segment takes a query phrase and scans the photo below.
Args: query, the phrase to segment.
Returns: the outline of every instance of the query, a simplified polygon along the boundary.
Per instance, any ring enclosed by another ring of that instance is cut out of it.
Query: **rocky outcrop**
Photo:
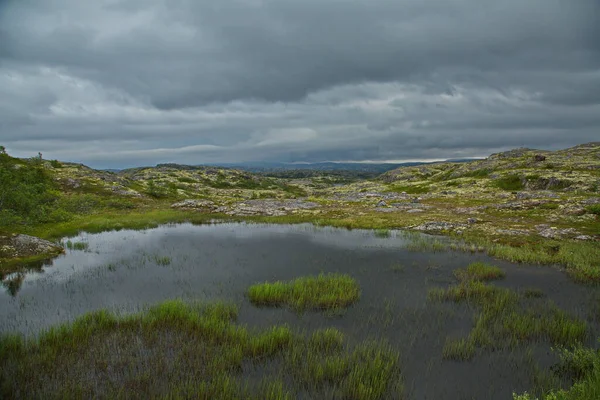
[[[228,209],[222,207],[216,210],[222,212],[228,215],[241,216],[252,216],[256,215],[273,216],[281,216],[295,213],[301,210],[307,210],[319,207],[317,203],[294,199],[283,200],[265,199],[264,200],[256,199],[235,204],[232,208]]]
[[[16,235],[0,236],[0,259],[22,258],[26,257],[41,256],[47,255],[50,257],[64,252],[63,247],[49,241],[32,236],[21,234]]]
[[[195,210],[215,210],[217,207],[214,202],[209,200],[199,199],[187,199],[182,201],[177,202],[171,205],[172,208],[180,209]]]

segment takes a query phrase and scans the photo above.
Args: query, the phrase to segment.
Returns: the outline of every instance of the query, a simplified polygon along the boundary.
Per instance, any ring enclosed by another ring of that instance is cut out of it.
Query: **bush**
[[[59,193],[54,182],[46,170],[40,158],[34,158],[27,160],[22,160],[11,157],[3,151],[0,151],[0,207],[1,213],[0,220],[3,224],[46,222],[53,210],[56,202],[59,198]]]
[[[493,181],[494,186],[503,190],[513,191],[516,190],[521,190],[524,188],[524,184],[520,176],[512,174],[513,175],[508,175]]]

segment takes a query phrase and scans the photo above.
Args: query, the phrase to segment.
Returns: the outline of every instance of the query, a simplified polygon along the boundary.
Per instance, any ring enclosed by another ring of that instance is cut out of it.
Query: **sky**
[[[521,146],[554,150],[600,139],[600,0],[93,0],[0,0],[0,142],[13,156],[26,157],[42,152],[44,158],[80,162],[99,168],[120,168],[168,162],[195,164],[265,161],[285,162],[415,160],[479,157]]]

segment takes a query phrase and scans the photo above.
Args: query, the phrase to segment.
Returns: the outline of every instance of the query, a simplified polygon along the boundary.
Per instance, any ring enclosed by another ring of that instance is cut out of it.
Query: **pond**
[[[428,290],[438,287],[445,288],[457,283],[453,271],[478,261],[490,263],[501,268],[507,276],[490,284],[520,292],[527,290],[537,293],[569,315],[588,323],[587,344],[592,345],[599,333],[598,318],[598,289],[572,283],[565,273],[556,268],[520,265],[491,259],[485,255],[456,252],[422,252],[410,250],[406,245],[415,239],[398,232],[382,233],[364,230],[349,230],[301,225],[277,225],[225,223],[212,225],[175,224],[139,231],[124,230],[82,235],[66,239],[66,253],[40,269],[7,277],[3,283],[6,288],[0,295],[0,333],[18,332],[32,335],[47,327],[71,320],[89,311],[108,309],[124,313],[133,312],[167,299],[232,301],[240,307],[238,322],[249,326],[264,327],[284,323],[298,330],[312,331],[318,328],[334,327],[342,331],[351,343],[370,338],[385,339],[400,352],[405,394],[408,398],[421,399],[511,398],[512,392],[530,390],[542,370],[546,371],[557,360],[546,340],[536,340],[525,345],[496,351],[482,349],[469,361],[448,360],[441,357],[447,338],[467,337],[473,326],[477,306],[469,302],[437,302],[428,300]],[[259,308],[250,304],[245,294],[249,286],[259,282],[290,279],[322,273],[338,272],[350,275],[357,280],[361,290],[360,301],[343,312],[335,314],[313,312],[297,313],[286,308]]]

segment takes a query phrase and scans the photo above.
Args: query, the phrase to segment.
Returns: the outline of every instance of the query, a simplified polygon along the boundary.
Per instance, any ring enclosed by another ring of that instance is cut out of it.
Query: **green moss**
[[[324,310],[345,308],[358,300],[360,296],[360,290],[356,281],[348,275],[342,274],[321,274],[317,276],[300,277],[289,282],[278,281],[273,283],[266,283],[253,285],[248,290],[248,296],[251,302],[257,305],[268,306],[279,306],[286,305],[296,310],[301,311],[308,309],[319,309]]]

